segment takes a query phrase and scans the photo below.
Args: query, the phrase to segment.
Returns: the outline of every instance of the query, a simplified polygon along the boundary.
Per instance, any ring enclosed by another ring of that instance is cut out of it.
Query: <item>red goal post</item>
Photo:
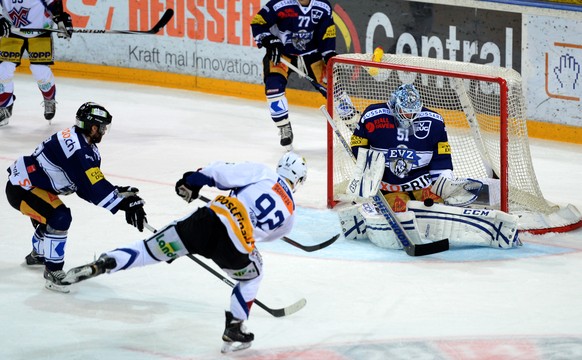
[[[424,106],[440,113],[445,120],[453,160],[454,172],[457,177],[467,177],[481,179],[499,179],[491,181],[491,189],[499,188],[498,198],[494,199],[494,207],[520,216],[520,229],[535,233],[558,232],[569,231],[582,226],[582,215],[573,205],[559,206],[551,203],[544,198],[538,183],[531,159],[525,114],[525,102],[522,92],[521,76],[514,70],[500,67],[405,55],[384,54],[380,61],[373,61],[372,54],[342,54],[331,59],[328,86],[327,108],[343,136],[349,142],[353,127],[360,116],[349,119],[345,117],[346,102],[350,102],[360,115],[369,104],[387,101],[394,90],[403,83],[413,83],[420,93]],[[353,167],[353,162],[336,138],[328,124],[328,156],[327,201],[329,207],[333,207],[341,200]]]

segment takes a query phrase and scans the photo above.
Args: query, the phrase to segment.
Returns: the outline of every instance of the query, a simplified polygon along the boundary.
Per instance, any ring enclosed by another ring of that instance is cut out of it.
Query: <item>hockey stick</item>
[[[446,239],[424,244],[416,244],[411,240],[393,211],[380,191],[378,191],[372,198],[379,210],[386,219],[393,230],[398,240],[408,255],[413,256],[423,256],[449,250],[449,244],[448,239]],[[351,157],[355,163],[356,159],[349,145],[340,132],[327,110],[326,106],[324,105],[320,107],[320,108],[334,132],[346,151]]]
[[[334,243],[340,236],[340,234],[336,234],[336,235],[329,239],[321,243],[313,245],[304,245],[297,242],[287,237],[283,236],[281,239],[289,244],[302,250],[308,252],[313,252],[324,248]],[[213,200],[201,195],[197,198],[207,203]]]
[[[309,76],[309,75],[305,73],[285,59],[286,58],[281,57],[280,61],[287,66],[301,77],[309,81],[316,90],[320,92],[320,94],[326,98],[327,98],[327,89]]]
[[[257,299],[253,300],[257,305],[275,317],[281,317],[290,315],[302,309],[306,304],[306,299],[302,298],[296,302],[286,307],[282,308],[274,309],[269,307]],[[188,253],[186,256],[198,264],[232,288],[236,286],[233,282],[215,270],[193,255]],[[157,230],[146,222],[145,221],[144,225],[147,229],[153,233],[157,233]]]
[[[130,30],[117,30],[95,29],[72,28],[72,33],[95,34],[140,34],[145,35],[152,34],[156,34],[170,21],[174,14],[174,10],[170,8],[166,10],[160,19],[151,29],[146,31]],[[42,32],[65,33],[66,31],[58,29],[50,28],[44,29],[46,28],[12,28],[10,33],[19,34],[26,34],[30,32]]]

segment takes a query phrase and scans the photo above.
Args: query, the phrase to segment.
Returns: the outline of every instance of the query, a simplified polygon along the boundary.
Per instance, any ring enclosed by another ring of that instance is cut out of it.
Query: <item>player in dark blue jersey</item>
[[[65,275],[63,271],[66,239],[72,218],[70,209],[64,205],[59,196],[75,193],[84,200],[106,209],[114,214],[120,210],[125,212],[127,222],[142,231],[145,220],[144,201],[136,194],[138,190],[132,187],[116,187],[106,180],[100,169],[101,157],[97,146],[111,123],[113,117],[104,107],[88,101],[77,110],[75,126],[63,130],[53,135],[40,144],[31,155],[19,157],[8,169],[9,177],[6,187],[7,198],[12,207],[31,218],[35,230],[32,240],[33,250],[26,258],[27,265],[45,265],[46,288],[67,293],[69,289],[60,282]]]
[[[323,84],[325,77],[325,65],[330,58],[336,55],[335,49],[336,29],[333,21],[331,4],[326,0],[271,0],[256,14],[251,23],[253,36],[259,48],[266,48],[266,54],[263,61],[265,92],[272,120],[279,129],[281,138],[280,145],[292,149],[293,135],[291,124],[288,118],[288,103],[285,93],[288,77],[291,71],[288,67],[280,62],[281,56],[294,65],[304,69],[311,78]]]
[[[420,95],[413,85],[406,84],[399,87],[388,102],[384,103],[373,104],[366,108],[351,138],[351,145],[354,155],[358,156],[358,149],[362,147],[384,152],[386,159],[386,166],[380,188],[392,207],[396,211],[405,211],[408,200],[416,200],[423,201],[430,198],[438,202],[443,202],[441,198],[430,191],[433,183],[440,175],[451,177],[453,168],[450,149],[443,117],[436,112],[422,106]]]

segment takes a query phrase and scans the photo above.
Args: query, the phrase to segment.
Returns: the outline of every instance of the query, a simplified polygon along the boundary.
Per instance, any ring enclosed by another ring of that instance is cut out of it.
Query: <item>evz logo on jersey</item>
[[[419,139],[423,139],[427,138],[430,132],[430,130],[432,122],[429,120],[417,120],[413,122],[415,136]]]
[[[297,32],[292,34],[292,38],[291,41],[296,49],[302,51],[306,50],[306,44],[310,42],[312,40],[313,36],[312,32],[310,32],[305,30],[301,30]]]
[[[408,174],[414,165],[418,165],[419,158],[415,150],[406,148],[403,144],[398,146],[400,147],[388,149],[386,153],[386,157],[389,168],[393,174],[400,178],[404,178],[408,176]]]
[[[30,10],[29,8],[21,8],[19,9],[12,9],[8,14],[13,23],[14,27],[18,28],[26,26],[31,24],[31,23],[28,19],[28,17]]]

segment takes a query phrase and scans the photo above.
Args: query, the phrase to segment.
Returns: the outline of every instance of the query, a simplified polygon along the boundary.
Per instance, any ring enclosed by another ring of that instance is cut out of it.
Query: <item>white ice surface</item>
[[[219,351],[230,288],[188,258],[92,279],[73,286],[70,295],[46,291],[41,269],[24,268],[23,259],[30,250],[31,227],[29,220],[11,208],[2,194],[0,204],[0,359],[227,359],[515,359],[582,359],[582,229],[568,234],[536,236],[522,235],[523,248],[508,251],[485,248],[458,248],[433,256],[411,258],[401,251],[387,251],[366,243],[349,242],[342,238],[325,250],[308,254],[279,241],[261,246],[266,274],[257,298],[272,308],[282,307],[304,297],[308,306],[288,318],[274,318],[255,305],[247,326],[257,336],[252,348],[235,355],[221,355]],[[30,153],[46,136],[73,124],[76,110],[85,101],[95,101],[107,107],[114,116],[112,128],[101,143],[102,169],[112,184],[138,186],[145,201],[149,222],[156,228],[187,214],[201,203],[186,204],[174,194],[173,185],[183,172],[198,168],[214,160],[257,161],[275,165],[283,151],[264,102],[137,85],[58,78],[57,115],[50,126],[42,115],[41,96],[29,74],[16,76],[16,100],[10,125],[0,129],[0,171],[4,171],[17,156]],[[308,180],[297,194],[299,221],[289,237],[306,244],[321,242],[340,231],[334,212],[325,209],[325,122],[317,109],[290,106],[296,150],[308,159]],[[126,225],[123,215],[113,215],[72,195],[61,198],[72,209],[73,219],[67,244],[66,269],[88,262],[102,252],[148,236]],[[582,210],[582,146],[531,140],[535,169],[546,198],[557,203],[572,203]],[[211,197],[219,192],[204,188],[203,193]]]

